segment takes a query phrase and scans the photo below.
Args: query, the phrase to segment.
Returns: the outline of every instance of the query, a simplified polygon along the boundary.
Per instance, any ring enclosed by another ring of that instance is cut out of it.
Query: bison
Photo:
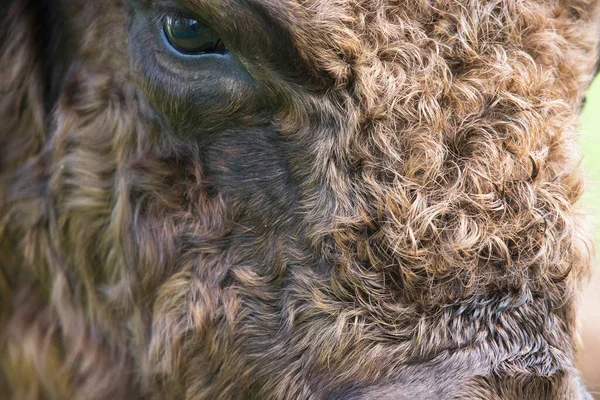
[[[577,140],[579,110],[598,58],[599,0],[4,0],[0,38],[0,398],[13,399],[589,399],[574,364],[577,340],[575,299],[589,272],[593,249],[585,214],[576,205],[584,187]]]

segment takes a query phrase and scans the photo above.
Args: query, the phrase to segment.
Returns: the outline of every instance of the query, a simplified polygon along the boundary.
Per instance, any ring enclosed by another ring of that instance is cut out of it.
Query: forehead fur
[[[340,109],[341,128],[327,152],[321,149],[325,171],[336,199],[329,207],[315,207],[328,213],[320,216],[322,221],[333,215],[333,235],[344,257],[341,264],[363,263],[380,266],[396,266],[380,273],[404,282],[402,291],[428,302],[441,296],[488,291],[490,286],[548,290],[547,282],[558,282],[589,264],[589,243],[582,238],[573,205],[581,193],[582,177],[576,145],[577,129],[576,115],[597,59],[597,16],[594,2],[497,1],[487,2],[454,2],[312,1],[283,7],[290,12],[284,16],[297,46],[310,65],[329,74],[337,82],[330,100]],[[327,140],[320,137],[319,147]]]

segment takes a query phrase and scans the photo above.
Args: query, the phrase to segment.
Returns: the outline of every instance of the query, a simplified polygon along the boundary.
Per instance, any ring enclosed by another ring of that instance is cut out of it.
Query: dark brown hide
[[[574,365],[576,330],[575,297],[589,271],[593,246],[582,215],[575,206],[583,188],[577,140],[579,108],[596,66],[598,34],[598,0],[146,0],[12,0],[4,7],[0,38],[0,399],[587,399]],[[169,50],[157,31],[162,16],[173,11],[196,17],[221,37],[231,53],[224,56],[183,57]]]

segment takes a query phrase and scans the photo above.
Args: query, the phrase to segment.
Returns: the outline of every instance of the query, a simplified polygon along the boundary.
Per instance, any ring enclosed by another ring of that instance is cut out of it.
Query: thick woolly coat
[[[598,58],[598,0],[183,0],[184,5],[222,37],[250,86],[231,84],[222,92],[209,90],[223,71],[201,70],[192,77],[156,67],[162,54],[145,29],[143,14],[162,1],[80,0],[4,1],[0,40],[0,399],[588,399],[573,362],[577,341],[575,297],[590,267],[592,241],[576,203],[582,192],[582,174],[577,144],[578,114]]]

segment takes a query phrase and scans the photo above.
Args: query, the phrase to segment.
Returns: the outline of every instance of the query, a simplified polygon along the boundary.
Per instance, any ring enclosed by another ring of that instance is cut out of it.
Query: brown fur
[[[174,64],[153,49],[140,17],[118,0],[12,1],[0,34],[0,399],[385,399],[587,399],[574,365],[576,339],[575,296],[588,273],[592,250],[591,237],[575,204],[582,193],[582,175],[577,147],[577,114],[597,60],[599,3],[595,0],[413,0],[265,0],[181,1],[215,28],[253,81],[208,101],[178,81],[156,69],[155,60],[169,70]]]

